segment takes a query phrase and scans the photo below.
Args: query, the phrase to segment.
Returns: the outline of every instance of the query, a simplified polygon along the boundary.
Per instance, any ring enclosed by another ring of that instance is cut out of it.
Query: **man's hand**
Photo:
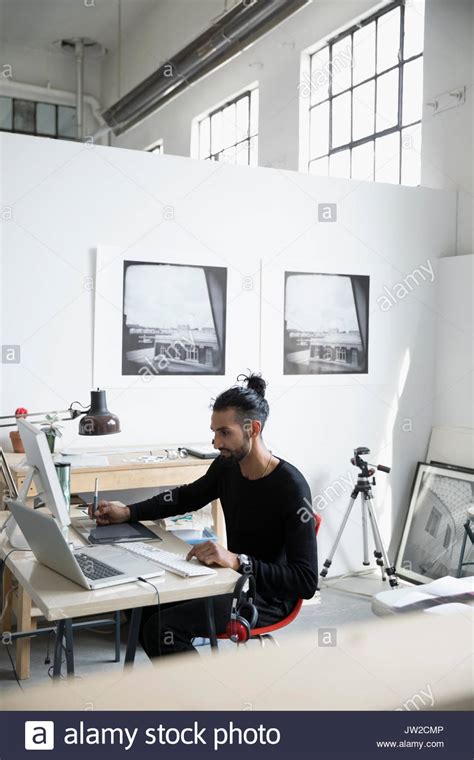
[[[95,519],[98,525],[105,525],[126,522],[130,519],[130,509],[122,503],[118,501],[100,501],[95,515],[92,514],[92,505],[88,505],[88,512],[90,519]]]
[[[228,567],[238,571],[240,565],[237,554],[232,553],[222,546],[210,540],[203,543],[198,544],[192,547],[186,557],[187,561],[195,557],[201,562],[206,565],[217,565],[221,567]]]

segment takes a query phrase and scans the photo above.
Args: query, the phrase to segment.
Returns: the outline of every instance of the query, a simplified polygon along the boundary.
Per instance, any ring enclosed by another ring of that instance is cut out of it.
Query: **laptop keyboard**
[[[75,557],[82,571],[87,578],[91,580],[98,580],[116,576],[123,575],[124,573],[86,554],[74,554]]]

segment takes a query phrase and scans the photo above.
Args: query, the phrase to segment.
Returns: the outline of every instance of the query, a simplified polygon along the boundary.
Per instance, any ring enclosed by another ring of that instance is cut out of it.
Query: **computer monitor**
[[[54,464],[45,433],[26,420],[20,418],[17,422],[25,452],[28,465],[33,469],[32,476],[38,493],[46,505],[64,529],[71,523],[69,512]]]

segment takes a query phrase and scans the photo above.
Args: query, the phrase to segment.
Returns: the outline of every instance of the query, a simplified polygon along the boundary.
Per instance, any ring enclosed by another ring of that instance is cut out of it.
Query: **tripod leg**
[[[328,556],[328,557],[323,564],[323,568],[320,573],[320,577],[326,577],[328,570],[332,563],[332,559],[334,555],[353,506],[356,498],[357,498],[357,492],[353,492],[349,501],[349,503],[335,539],[334,543]]]
[[[362,497],[362,526],[363,548],[363,566],[370,566],[369,556],[368,541],[367,516],[367,510],[366,501],[364,497]]]
[[[367,504],[373,528],[376,545],[378,545],[382,554],[386,573],[389,579],[390,586],[394,587],[398,586],[398,580],[395,571],[395,567],[390,564],[387,552],[384,546],[371,498],[367,498]]]
[[[378,534],[373,522],[372,512],[369,510],[369,516],[373,535],[375,546],[374,555],[376,559],[376,564],[381,568],[382,581],[386,581],[386,575],[383,560],[382,548],[379,543],[378,538]]]

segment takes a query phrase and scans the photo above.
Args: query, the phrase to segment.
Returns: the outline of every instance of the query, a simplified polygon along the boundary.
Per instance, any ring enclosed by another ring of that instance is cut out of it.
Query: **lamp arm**
[[[61,416],[60,421],[65,421],[74,419],[88,412],[90,407],[88,407],[77,401],[73,401],[68,409],[51,412],[52,411],[44,412],[27,413],[26,418],[39,416],[43,417],[48,414],[67,414],[70,416],[62,417]],[[10,422],[3,422],[0,424],[0,428],[13,427],[17,424],[15,415],[8,415],[4,416],[0,416],[0,421],[9,420],[13,420]],[[76,404],[83,408],[82,409],[72,408]],[[33,424],[37,423],[40,421],[33,421]]]

